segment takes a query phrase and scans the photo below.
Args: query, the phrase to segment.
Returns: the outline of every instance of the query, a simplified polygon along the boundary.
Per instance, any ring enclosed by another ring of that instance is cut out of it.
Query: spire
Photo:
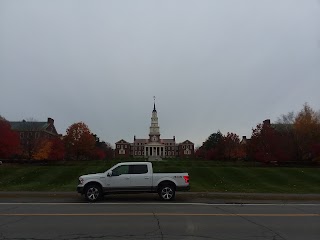
[[[153,112],[156,112],[155,101],[155,96],[153,97],[154,99],[154,107]]]
[[[154,99],[154,108],[152,112],[151,122],[150,131],[150,135],[149,133],[150,139],[150,141],[152,136],[154,140],[155,139],[154,137],[155,135],[159,137],[156,138],[159,138],[160,137],[160,133],[159,129],[157,113],[155,103],[155,96],[153,97]]]

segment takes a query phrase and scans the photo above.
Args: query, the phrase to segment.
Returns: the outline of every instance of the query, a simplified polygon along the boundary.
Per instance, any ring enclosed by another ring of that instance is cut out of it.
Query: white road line
[[[9,203],[0,203],[0,205],[142,205],[140,204],[147,205],[185,205],[206,206],[320,206],[320,203],[284,203],[274,204],[276,203],[269,204],[265,203],[257,204],[251,204],[232,203],[228,204],[218,203],[219,204],[211,203],[147,203],[135,202],[129,203],[131,202],[121,203],[114,202],[106,203],[108,202],[102,203],[58,203],[60,202],[54,203],[45,203],[41,202],[37,203],[27,203],[21,202],[11,203],[7,202]]]

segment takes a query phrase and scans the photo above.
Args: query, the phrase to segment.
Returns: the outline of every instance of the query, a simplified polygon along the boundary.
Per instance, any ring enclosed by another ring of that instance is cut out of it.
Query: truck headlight
[[[79,180],[79,184],[83,184],[84,180],[84,179],[80,177]]]

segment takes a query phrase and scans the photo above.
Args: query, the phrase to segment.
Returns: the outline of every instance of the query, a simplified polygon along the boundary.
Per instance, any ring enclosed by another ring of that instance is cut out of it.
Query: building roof
[[[175,139],[161,139],[161,142],[164,143],[175,143]]]
[[[114,144],[128,144],[130,143],[126,141],[122,139],[117,142]]]
[[[9,122],[11,126],[12,130],[19,131],[43,131],[47,129],[47,128],[50,124],[46,122],[33,122],[21,121],[19,122]]]
[[[51,135],[58,136],[58,134],[56,130],[54,125],[54,121],[52,118],[48,118],[48,121],[46,122],[28,121],[22,120],[24,121],[10,121],[9,123],[11,126],[12,130],[20,132],[44,132]]]
[[[148,139],[136,139],[135,138],[134,143],[148,143]]]
[[[182,144],[194,144],[194,143],[188,140],[183,141],[185,142],[179,143]]]

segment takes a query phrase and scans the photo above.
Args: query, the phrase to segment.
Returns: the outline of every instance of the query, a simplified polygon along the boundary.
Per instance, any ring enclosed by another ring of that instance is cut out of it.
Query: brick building
[[[39,148],[45,139],[50,139],[60,137],[62,136],[58,134],[54,125],[54,121],[52,118],[48,118],[47,122],[27,121],[24,120],[19,122],[9,122],[12,130],[18,132],[20,138],[20,142],[22,149],[22,155],[24,158],[33,159],[34,155],[39,149]]]
[[[134,136],[133,143],[130,143],[122,139],[114,144],[116,145],[115,152],[115,157],[133,157],[149,159],[156,159],[178,157],[190,157],[194,155],[194,145],[191,141],[187,140],[181,143],[176,143],[175,137],[167,139],[161,139],[160,130],[156,108],[155,104],[152,112],[151,123],[149,130],[149,137],[145,139],[139,139]]]
[[[54,119],[48,117],[47,122],[27,121],[24,120],[15,122],[9,122],[11,126],[11,129],[19,133],[20,139],[21,143],[22,142],[32,139],[38,139],[58,137],[59,136],[54,125]]]

